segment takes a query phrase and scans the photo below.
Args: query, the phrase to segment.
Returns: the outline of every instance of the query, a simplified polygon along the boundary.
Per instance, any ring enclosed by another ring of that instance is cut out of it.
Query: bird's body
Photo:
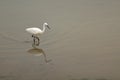
[[[32,28],[27,28],[26,31],[30,33],[35,35],[39,35],[43,33],[43,32],[40,28],[34,27]]]
[[[39,43],[39,35],[43,34],[45,31],[45,30],[47,26],[50,30],[50,28],[47,23],[44,23],[43,25],[43,29],[41,30],[40,28],[34,27],[30,28],[26,28],[26,30],[27,32],[32,34],[33,40],[35,45],[36,39],[38,40],[38,45]]]

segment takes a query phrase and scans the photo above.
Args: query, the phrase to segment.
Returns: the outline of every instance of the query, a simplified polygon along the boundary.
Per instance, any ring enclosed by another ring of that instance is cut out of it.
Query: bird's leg
[[[39,46],[40,43],[40,40],[38,36],[33,34],[32,37],[33,37],[33,44]],[[37,41],[36,40],[37,39]],[[36,43],[37,42],[37,43]]]
[[[35,37],[36,36],[32,35],[33,39],[33,43],[35,46],[36,39],[35,41]]]
[[[39,46],[40,42],[39,36],[38,38],[36,35],[36,38],[38,41],[37,45]]]
[[[33,38],[34,46],[36,43],[35,37]]]
[[[34,37],[34,35],[31,36]]]

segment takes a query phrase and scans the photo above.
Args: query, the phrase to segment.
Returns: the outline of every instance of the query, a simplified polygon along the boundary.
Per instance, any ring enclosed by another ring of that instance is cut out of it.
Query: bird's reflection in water
[[[28,50],[29,53],[34,55],[35,56],[42,56],[43,54],[45,62],[48,63],[52,60],[48,60],[45,53],[43,49],[40,49],[35,47],[33,48]]]

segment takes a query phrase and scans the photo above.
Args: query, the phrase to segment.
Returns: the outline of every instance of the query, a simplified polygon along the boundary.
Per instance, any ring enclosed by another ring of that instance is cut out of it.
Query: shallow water
[[[52,0],[25,0],[27,1],[22,0],[18,1],[19,0],[1,0],[0,3],[0,80],[120,80],[120,53],[119,55],[120,49],[120,42],[119,44],[120,38],[120,8],[120,0],[73,0],[75,1],[69,0],[58,0],[60,1]],[[42,28],[42,24],[47,21],[52,30],[47,29],[45,33],[40,36],[40,46],[34,49],[32,46],[33,42],[32,41],[31,35],[25,32],[25,28],[34,26]]]

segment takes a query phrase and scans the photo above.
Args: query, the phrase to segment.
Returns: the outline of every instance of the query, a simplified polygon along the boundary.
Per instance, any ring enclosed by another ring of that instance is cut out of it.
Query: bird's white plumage
[[[36,27],[32,27],[34,28],[27,28],[26,31],[32,34],[39,34],[43,32],[42,30]]]
[[[30,28],[26,28],[26,31],[34,35],[39,35],[45,32],[45,28],[48,27],[50,29],[47,23],[44,23],[43,25],[43,29],[41,30],[40,28],[34,27]]]

